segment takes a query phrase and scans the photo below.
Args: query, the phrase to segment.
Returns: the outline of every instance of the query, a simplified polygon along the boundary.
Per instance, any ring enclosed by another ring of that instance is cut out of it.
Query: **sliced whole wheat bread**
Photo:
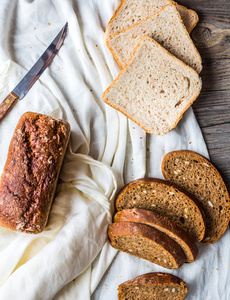
[[[138,276],[133,279],[120,284],[118,287],[118,299],[121,300],[133,299],[154,300],[161,300],[165,299],[170,300],[183,300],[185,297],[188,291],[186,284],[183,280],[176,276],[171,274],[159,272],[153,272]]]
[[[174,185],[167,181],[153,178],[141,178],[133,181],[126,185],[119,193],[115,203],[117,211],[120,211],[126,209],[138,208],[152,211],[168,218],[186,230],[196,241],[200,241],[203,239],[205,231],[205,226],[202,213],[197,204],[189,197]]]
[[[135,222],[140,223],[151,226],[162,232],[167,235],[179,244],[183,250],[185,254],[186,258],[186,262],[190,263],[194,261],[198,253],[198,248],[194,240],[184,229],[168,218],[160,215],[152,211],[143,210],[143,209],[134,208],[132,209],[125,209],[116,213],[114,217],[114,222],[127,221]]]
[[[162,164],[162,171],[165,178],[176,184],[196,197],[200,202],[202,204],[205,215],[206,233],[202,242],[207,243],[214,243],[223,235],[229,223],[230,217],[230,200],[227,188],[219,172],[212,164],[209,160],[197,153],[185,150],[183,151],[176,151],[168,153],[164,158]]]
[[[179,268],[185,261],[185,256],[183,251],[181,247],[173,240],[169,237],[163,233],[152,227],[143,224],[132,222],[116,222],[109,225],[108,234],[111,246],[119,250],[141,258],[162,266],[166,268],[175,269]]]
[[[173,0],[123,0],[108,23],[105,34],[106,38],[110,35],[123,30],[138,23],[143,20],[155,13],[166,5],[173,3]],[[191,32],[198,22],[198,16],[195,11],[189,9],[174,2],[176,5],[178,10],[189,33]]]
[[[103,101],[121,112],[138,124],[148,133],[159,135],[164,135],[176,126],[179,121],[182,117],[184,113],[198,96],[202,87],[201,80],[196,72],[191,68],[175,57],[151,38],[147,36],[143,36],[136,48],[129,62],[103,94]]]
[[[147,35],[151,37],[160,44],[172,54],[194,69],[196,71],[200,73],[202,69],[202,61],[200,55],[188,33],[174,4],[169,4],[147,19],[118,33],[109,36],[106,42],[108,47],[122,69],[126,65],[132,55],[135,48],[143,35]]]

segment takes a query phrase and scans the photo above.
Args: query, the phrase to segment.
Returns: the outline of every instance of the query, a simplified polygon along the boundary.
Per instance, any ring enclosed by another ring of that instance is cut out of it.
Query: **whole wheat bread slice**
[[[135,222],[145,224],[153,227],[167,235],[179,244],[183,250],[185,254],[186,258],[186,262],[190,263],[194,261],[198,254],[198,248],[194,240],[184,229],[168,218],[160,215],[152,211],[143,210],[143,209],[134,208],[132,209],[125,209],[116,213],[114,217],[114,222],[127,221]]]
[[[111,246],[119,250],[141,258],[162,266],[166,268],[175,269],[179,268],[185,261],[185,256],[183,251],[181,247],[173,240],[169,237],[163,233],[152,227],[146,225],[133,222],[116,222],[109,225],[108,234]]]
[[[138,124],[147,132],[152,134],[161,135],[165,134],[175,127],[185,112],[198,96],[201,89],[201,80],[196,72],[191,68],[175,57],[151,38],[147,36],[143,36],[136,48],[132,57],[129,62],[103,94],[103,101],[121,112]]]
[[[229,223],[230,217],[230,200],[227,188],[220,174],[210,161],[197,153],[184,150],[186,151],[176,151],[168,153],[164,158],[162,164],[162,171],[165,178],[176,184],[196,197],[200,202],[202,204],[205,215],[206,233],[202,242],[207,243],[214,243],[223,235]]]
[[[153,272],[138,276],[133,279],[120,284],[118,287],[118,299],[121,300],[133,299],[154,300],[161,300],[165,299],[170,300],[183,300],[185,297],[188,291],[186,284],[183,280],[176,276],[171,274],[159,272]]]
[[[197,73],[200,73],[202,69],[202,61],[200,55],[188,33],[174,4],[169,4],[147,19],[118,33],[109,36],[106,42],[108,47],[122,69],[126,65],[132,55],[135,48],[143,35],[147,35],[151,37],[160,44],[172,54],[197,71]]]
[[[169,182],[163,180],[152,178],[141,178],[133,181],[126,185],[119,193],[115,203],[117,211],[120,211],[126,209],[138,208],[152,211],[168,218],[186,230],[196,241],[200,241],[203,239],[205,232],[205,226],[202,213],[198,205],[191,198]]]
[[[105,33],[106,38],[110,35],[123,30],[138,23],[143,20],[155,13],[166,5],[173,3],[173,1],[169,0],[123,0],[108,23]],[[195,11],[189,9],[174,2],[176,5],[178,10],[189,33],[190,33],[199,21],[198,16]]]

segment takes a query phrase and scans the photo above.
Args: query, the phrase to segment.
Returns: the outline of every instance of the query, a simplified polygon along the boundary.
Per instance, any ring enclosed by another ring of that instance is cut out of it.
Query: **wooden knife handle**
[[[0,123],[3,119],[11,109],[12,109],[16,102],[19,97],[13,92],[10,92],[6,98],[1,102],[3,103],[0,103]]]

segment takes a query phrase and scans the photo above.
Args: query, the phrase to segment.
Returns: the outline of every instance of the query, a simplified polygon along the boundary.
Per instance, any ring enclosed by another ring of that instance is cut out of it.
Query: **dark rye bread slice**
[[[183,151],[176,151],[168,153],[164,158],[162,164],[162,171],[165,178],[176,184],[196,197],[200,202],[202,204],[205,215],[205,219],[206,231],[205,236],[202,242],[207,243],[214,243],[223,235],[229,223],[230,215],[230,204],[229,193],[223,180],[217,169],[213,166],[209,160],[195,152],[185,150]]]
[[[205,231],[205,226],[203,216],[198,204],[179,189],[169,182],[160,179],[150,178],[142,178],[133,181],[126,185],[120,192],[117,197],[115,205],[117,210],[120,211],[124,209],[139,208],[149,210],[158,213],[163,216],[167,217],[186,230],[196,241],[200,241],[203,239]]]
[[[178,277],[171,274],[164,273],[160,272],[153,272],[138,276],[131,280],[126,281],[118,286],[118,300],[136,300],[138,299],[143,300],[180,300],[184,299],[188,291],[186,284],[183,280]]]
[[[176,269],[180,267],[185,261],[185,255],[181,247],[173,240],[169,237],[163,233],[152,227],[142,224],[134,222],[116,222],[109,225],[108,234],[111,246],[119,250],[152,262],[166,268],[172,269]]]
[[[162,232],[171,238],[180,245],[184,252],[186,257],[186,262],[190,263],[194,261],[198,254],[198,248],[194,240],[183,228],[179,226],[174,222],[173,222],[168,218],[160,215],[154,212],[136,208],[132,209],[125,209],[121,211],[117,212],[117,213],[114,217],[114,222],[125,221],[137,222],[140,223],[151,226]]]

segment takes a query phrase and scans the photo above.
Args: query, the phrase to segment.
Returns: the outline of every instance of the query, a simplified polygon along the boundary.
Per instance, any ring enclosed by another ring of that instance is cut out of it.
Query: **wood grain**
[[[201,55],[203,62],[203,69],[201,76],[203,83],[202,91],[199,97],[193,105],[194,111],[208,147],[211,159],[222,175],[230,191],[230,0],[217,0],[213,1],[207,0],[182,0],[176,2],[196,11],[200,21],[191,34],[193,40]]]

